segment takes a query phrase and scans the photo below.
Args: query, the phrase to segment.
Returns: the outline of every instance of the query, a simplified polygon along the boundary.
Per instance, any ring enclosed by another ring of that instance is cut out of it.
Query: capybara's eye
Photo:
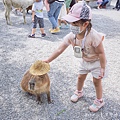
[[[38,77],[41,78],[41,79],[45,77],[41,75]]]

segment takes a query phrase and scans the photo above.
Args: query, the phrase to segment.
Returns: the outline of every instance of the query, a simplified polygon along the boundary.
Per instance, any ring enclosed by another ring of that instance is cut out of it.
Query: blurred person
[[[72,1],[73,0],[65,0],[66,9],[67,11],[67,15],[69,13],[70,5]]]
[[[48,17],[50,22],[51,22],[52,26],[53,27],[49,29],[50,33],[52,33],[52,34],[60,32],[60,30],[58,26],[58,17],[62,6],[64,2],[64,0],[56,0],[58,1],[54,1],[53,3],[47,5],[46,3],[47,11]],[[49,2],[45,2],[47,3]]]
[[[100,6],[98,7],[101,8],[106,8],[106,6],[109,1],[110,0],[103,0]]]
[[[104,0],[97,0],[97,4],[98,4],[97,8],[100,9],[101,9],[101,5],[103,1]]]
[[[117,0],[115,7],[112,9],[115,9],[120,10],[120,0]]]
[[[62,28],[62,24],[63,22],[65,26],[63,27],[65,28],[69,28],[68,23],[64,20],[61,18],[64,17],[66,14],[67,16],[66,6],[64,2],[63,4],[59,14],[58,19],[59,28],[61,29]]]
[[[70,10],[72,6],[76,3],[76,0],[72,0],[70,4],[69,10]]]

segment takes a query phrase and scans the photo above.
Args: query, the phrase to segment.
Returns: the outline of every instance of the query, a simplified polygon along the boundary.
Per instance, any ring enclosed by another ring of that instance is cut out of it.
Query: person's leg
[[[107,0],[106,1],[104,4],[105,9],[106,8],[106,4],[107,5],[109,1]]]
[[[96,95],[97,99],[101,99],[102,97],[102,86],[101,79],[97,79],[93,77],[93,82],[95,87],[96,93]]]
[[[44,19],[43,18],[39,18],[39,20],[38,21],[41,34],[42,37],[45,37],[46,35],[44,31]]]
[[[50,11],[48,11],[48,17],[52,25],[52,29],[55,29],[57,27],[57,23],[55,18],[54,15],[58,7],[58,6],[57,2],[52,2],[54,3],[50,4]]]
[[[90,111],[96,112],[97,111],[103,106],[104,106],[105,103],[104,102],[102,98],[102,79],[99,78],[99,76],[101,73],[101,67],[99,59],[98,61],[97,61],[90,63],[89,67],[90,65],[90,69],[89,70],[91,71],[93,78],[93,82],[95,87],[96,95],[96,99],[95,99],[93,104],[89,107]],[[105,73],[106,75],[106,71],[105,69]]]
[[[87,74],[82,74],[84,75],[78,75],[77,88],[78,91],[82,91],[82,90],[84,83],[84,82],[86,78]]]
[[[77,102],[79,98],[81,98],[83,95],[82,89],[84,84],[84,82],[86,78],[87,74],[82,74],[84,75],[78,75],[77,86],[77,90],[73,93],[75,94],[71,96],[71,101],[73,102]]]
[[[61,27],[61,19],[58,19],[58,23],[60,29]]]
[[[36,31],[36,28],[34,28],[33,27],[32,32],[31,34],[34,35]]]
[[[119,11],[120,9],[120,0],[118,0],[117,10]]]
[[[35,38],[35,34],[38,21],[37,17],[35,16],[34,15],[34,19],[32,31],[30,35],[27,37]]]
[[[58,6],[54,14],[54,16],[57,24],[58,21],[58,18],[62,5],[61,3],[58,3]]]
[[[105,103],[102,98],[102,86],[101,79],[99,79],[93,78],[93,82],[95,87],[96,93],[96,99],[95,99],[93,104],[89,107],[90,111],[95,112],[97,112],[100,108],[104,106]]]
[[[35,36],[36,28],[32,28],[32,30],[31,34],[27,37],[31,38],[35,38]]]
[[[44,30],[44,28],[40,28],[40,30],[41,34],[45,33]]]
[[[110,1],[107,0],[103,0],[102,5],[101,3],[102,8],[106,8],[106,4]]]
[[[117,0],[116,5],[115,7],[118,8],[119,2],[119,0]]]
[[[69,24],[64,20],[61,21],[66,25]]]
[[[62,4],[61,3],[57,3],[56,1],[56,12],[55,10],[53,17],[54,15],[55,23],[57,24],[54,25],[54,29],[49,32],[54,33],[60,32],[60,30],[58,26],[58,16],[60,12],[60,10],[62,6]]]

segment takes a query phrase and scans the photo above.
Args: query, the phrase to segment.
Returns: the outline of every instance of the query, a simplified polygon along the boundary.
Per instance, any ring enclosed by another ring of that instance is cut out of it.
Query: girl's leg
[[[93,78],[93,82],[95,86],[96,93],[96,97],[97,97],[94,101],[94,103],[89,107],[90,111],[95,112],[96,112],[102,107],[103,107],[105,103],[104,102],[102,98],[102,86],[101,79],[99,79]]]
[[[84,84],[84,82],[86,78],[87,74],[82,74],[84,75],[79,75],[78,77],[77,86],[77,90],[73,93],[75,94],[71,96],[71,101],[73,102],[77,102],[79,98],[81,98],[83,95],[82,89]]]
[[[82,90],[84,83],[84,82],[86,78],[87,74],[82,74],[84,75],[78,75],[77,88],[78,91],[82,91]]]
[[[95,87],[96,93],[96,95],[97,99],[101,99],[102,97],[102,86],[101,79],[99,79],[93,78],[93,82]]]

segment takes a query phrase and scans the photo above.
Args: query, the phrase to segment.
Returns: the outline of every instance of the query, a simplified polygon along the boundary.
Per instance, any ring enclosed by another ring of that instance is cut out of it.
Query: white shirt
[[[43,0],[39,1],[41,2],[34,2],[32,7],[32,11],[34,11],[36,16],[40,18],[43,18],[43,6],[44,8]]]

